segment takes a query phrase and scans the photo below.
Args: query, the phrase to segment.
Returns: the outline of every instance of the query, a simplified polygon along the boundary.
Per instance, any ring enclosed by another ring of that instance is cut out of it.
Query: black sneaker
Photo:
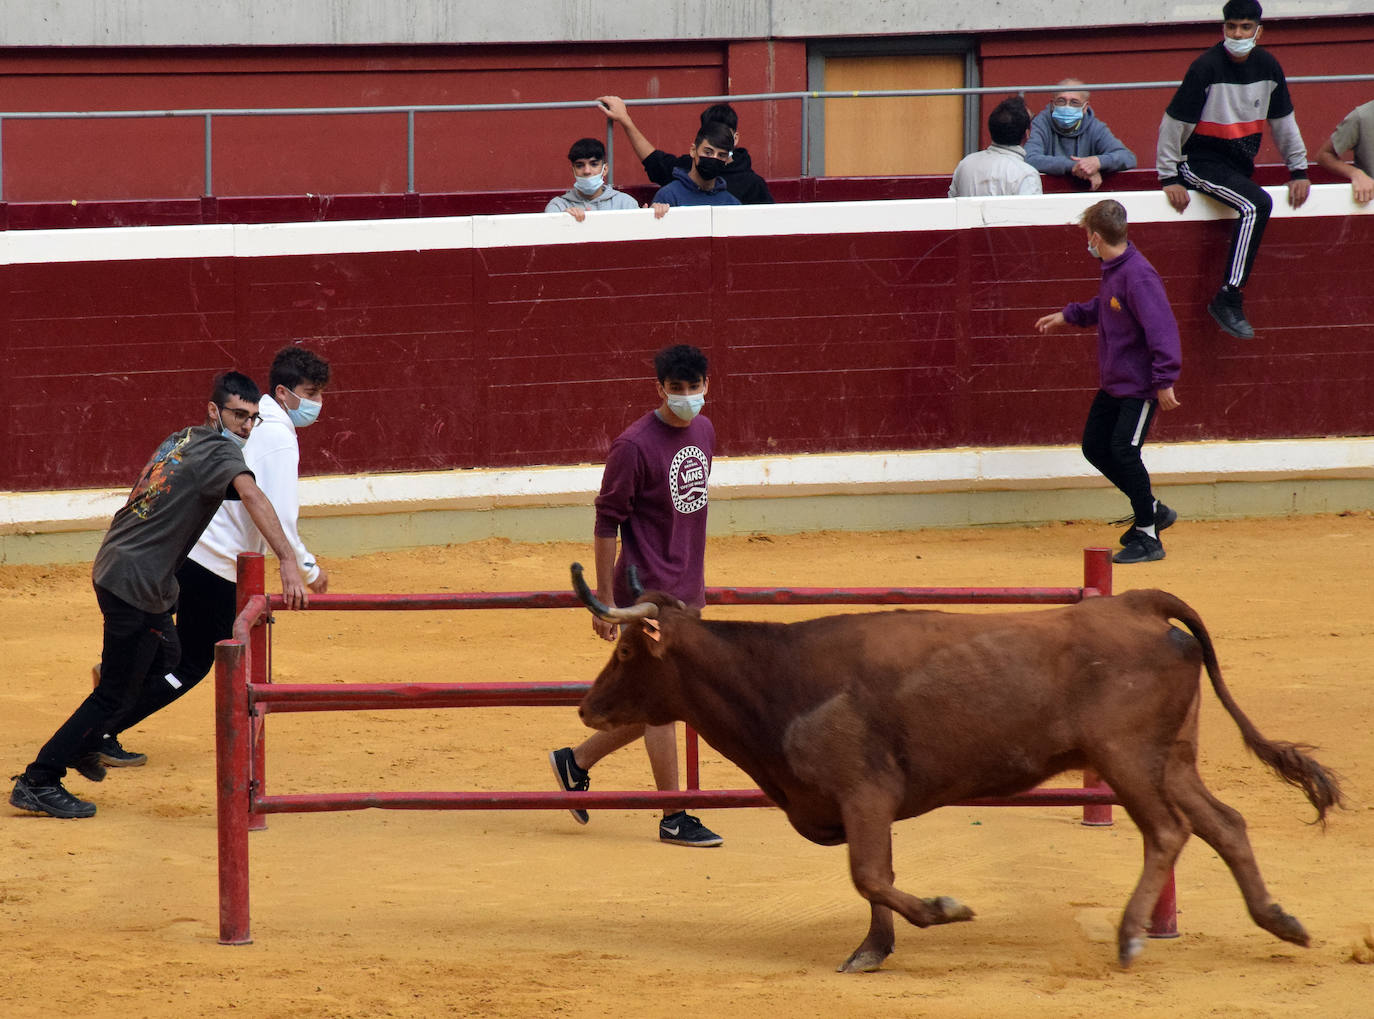
[[[1165,558],[1165,552],[1161,542],[1157,537],[1153,537],[1140,530],[1133,528],[1123,549],[1114,555],[1112,561],[1117,564],[1131,564],[1155,561]]]
[[[1178,513],[1161,502],[1156,502],[1154,521],[1157,534],[1175,523],[1178,517]],[[1120,535],[1119,543],[1123,545],[1127,544],[1135,530],[1134,524]],[[1134,522],[1133,516],[1124,519]]]
[[[1240,291],[1221,290],[1217,294],[1207,306],[1208,312],[1222,330],[1235,338],[1250,339],[1255,336],[1254,330],[1244,316]]]
[[[10,797],[10,803],[17,808],[62,819],[85,818],[96,815],[96,805],[73,796],[57,781],[50,785],[32,785],[25,775],[14,776],[15,785]]]
[[[549,752],[548,759],[551,767],[562,789],[569,792],[589,790],[589,772],[582,769],[576,763],[573,750],[566,747]],[[588,811],[569,807],[569,812],[577,823],[584,825],[589,822]]]
[[[708,848],[723,845],[723,839],[704,826],[697,817],[688,814],[683,810],[662,819],[659,826],[659,834],[661,842],[690,847]]]
[[[86,779],[93,782],[101,782],[106,778],[107,768],[101,763],[99,753],[91,752],[77,759],[71,766]]]
[[[128,751],[119,742],[116,736],[106,734],[103,739],[96,753],[99,762],[107,767],[136,767],[145,765],[148,759],[146,754]]]

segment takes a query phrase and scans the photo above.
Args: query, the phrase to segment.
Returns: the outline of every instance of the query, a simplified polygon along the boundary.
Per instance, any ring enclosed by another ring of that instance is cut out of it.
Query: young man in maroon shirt
[[[694,346],[678,345],[659,352],[654,359],[659,405],[629,426],[611,445],[596,506],[594,545],[597,597],[605,604],[628,606],[634,602],[626,569],[633,564],[643,589],[663,591],[698,609],[705,604],[704,564],[708,483],[715,438],[712,422],[700,414],[709,384],[707,357]],[[575,748],[552,750],[548,758],[562,789],[581,792],[589,787],[589,769],[604,757],[643,736],[658,790],[678,790],[678,765],[675,722],[660,726],[633,725],[595,733]],[[691,847],[717,847],[724,841],[683,810],[669,813],[666,809],[658,830],[662,842]],[[616,624],[593,618],[594,631],[607,642],[616,640]],[[577,822],[587,824],[587,811],[570,810]]]

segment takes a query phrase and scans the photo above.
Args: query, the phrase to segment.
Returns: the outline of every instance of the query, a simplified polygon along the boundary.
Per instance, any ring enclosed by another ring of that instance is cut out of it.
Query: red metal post
[[[1101,596],[1108,597],[1112,595],[1112,563],[1110,550],[1105,548],[1085,548],[1083,552],[1083,565],[1084,569],[1083,590],[1084,598]],[[1113,822],[1113,811],[1111,805],[1090,805],[1084,807],[1082,821],[1083,826],[1111,826]],[[1088,789],[1099,789],[1106,788],[1100,777],[1091,769],[1083,769],[1083,788]]]
[[[249,599],[257,595],[265,596],[265,557],[259,553],[241,553],[237,560],[236,615],[242,613]],[[265,747],[264,716],[261,709],[254,708],[250,717],[252,766],[251,779],[258,794],[265,792]],[[247,645],[247,681],[256,684],[267,683],[266,668],[267,654],[265,622],[252,626]],[[265,814],[253,813],[249,819],[249,830],[264,830],[267,826]]]
[[[692,727],[684,722],[685,736],[686,780],[686,788],[693,790],[700,789],[699,758],[699,746],[698,735]]]
[[[1095,596],[1112,596],[1112,567],[1111,550],[1104,548],[1085,548],[1083,552],[1084,570],[1084,597]]]
[[[1165,939],[1180,937],[1177,922],[1177,903],[1174,871],[1171,870],[1166,884],[1156,902],[1147,933],[1150,938]]]
[[[251,943],[249,915],[248,826],[250,803],[248,699],[244,647],[240,641],[220,641],[216,649],[216,746],[220,944],[238,945]]]

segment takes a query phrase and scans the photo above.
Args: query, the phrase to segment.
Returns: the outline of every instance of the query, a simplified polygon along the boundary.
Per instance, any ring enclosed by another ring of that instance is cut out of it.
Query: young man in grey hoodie
[[[595,138],[583,138],[574,142],[568,153],[575,185],[565,193],[550,200],[544,212],[566,212],[579,222],[583,222],[587,211],[609,211],[639,209],[638,203],[632,196],[615,190],[606,179],[606,154],[604,144]]]
[[[1082,88],[1083,82],[1072,77],[1059,82],[1061,89],[1047,106],[1033,118],[1029,137],[1025,146],[1025,160],[1043,174],[1069,176],[1075,183],[1094,191],[1099,189],[1108,174],[1137,167],[1135,154],[1115,137],[1106,124],[1097,118],[1088,103],[1090,93]]]

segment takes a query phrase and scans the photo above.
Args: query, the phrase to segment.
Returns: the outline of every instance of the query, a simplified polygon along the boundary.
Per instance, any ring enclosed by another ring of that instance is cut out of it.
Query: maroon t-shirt
[[[685,428],[667,425],[652,411],[631,424],[611,445],[596,503],[595,537],[621,537],[612,592],[617,606],[632,604],[625,567],[635,565],[643,589],[664,591],[693,607],[705,606],[704,560],[707,518],[707,487],[714,450],[714,427],[706,417],[699,415]]]

